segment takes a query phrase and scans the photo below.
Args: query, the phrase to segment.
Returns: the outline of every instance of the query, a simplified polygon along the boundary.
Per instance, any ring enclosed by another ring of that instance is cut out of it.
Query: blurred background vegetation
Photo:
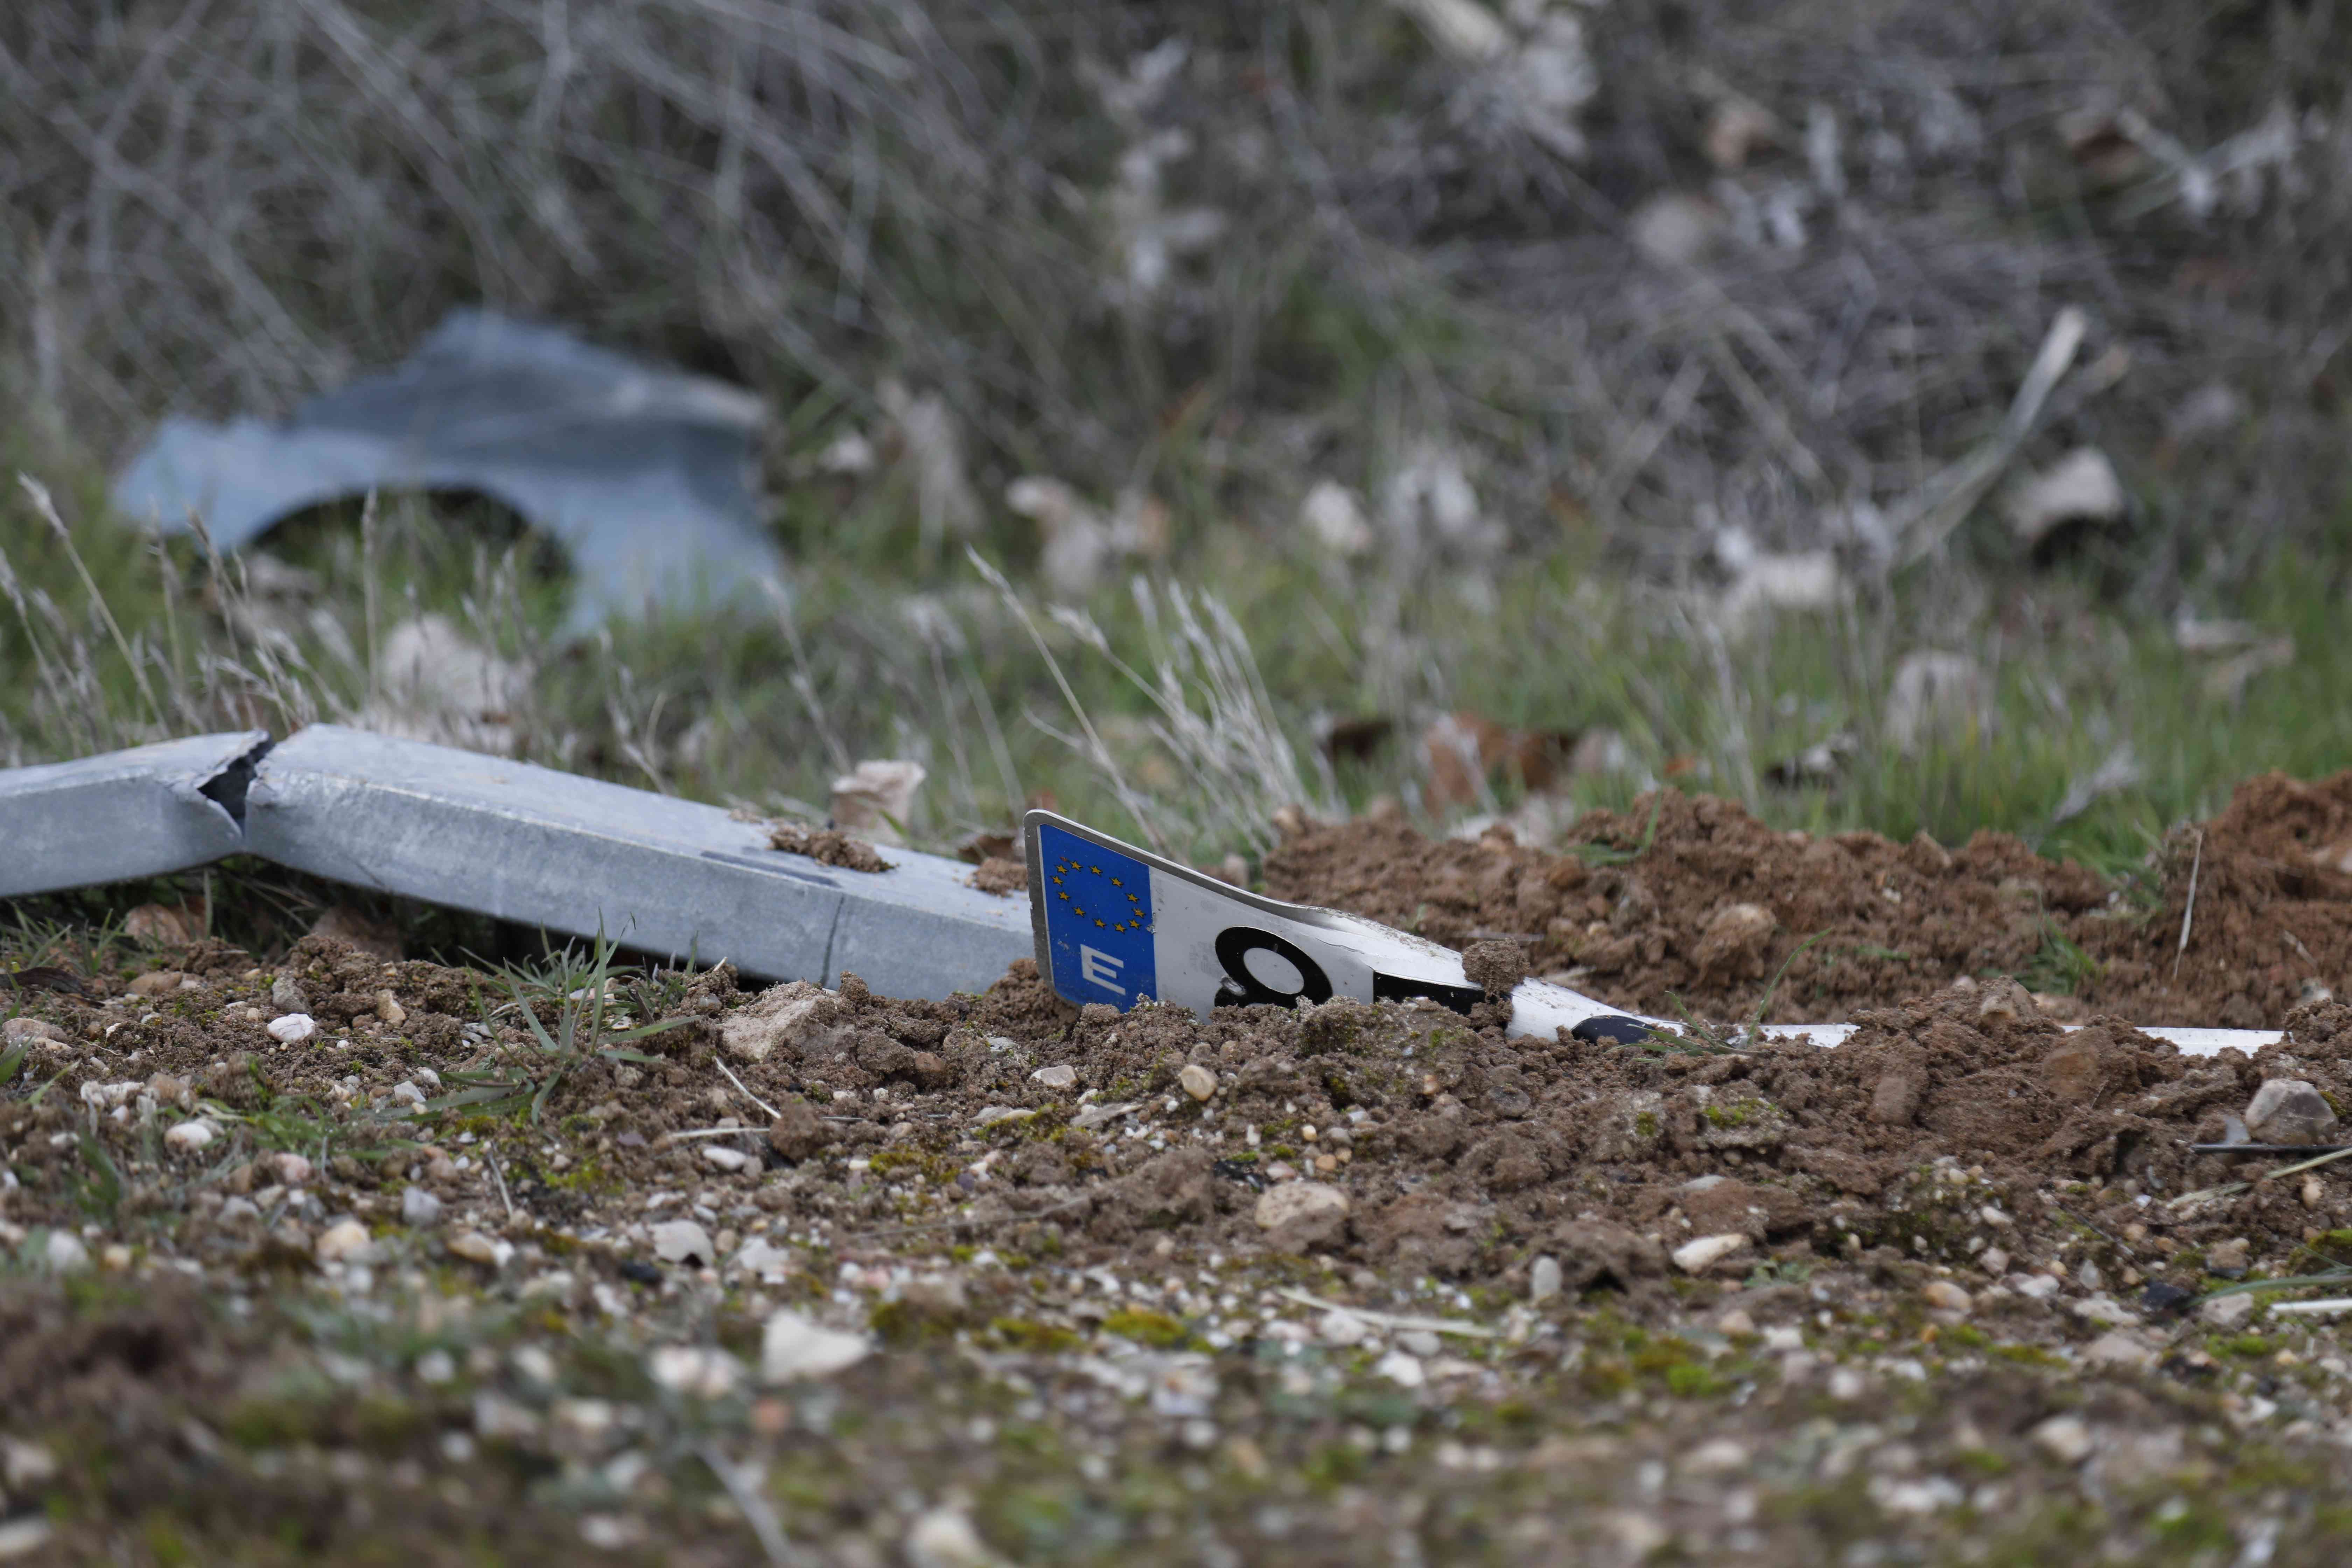
[[[792,818],[824,819],[835,779],[866,758],[919,763],[909,836],[951,848],[1045,801],[1207,863],[1261,848],[1280,805],[1337,816],[1389,795],[1443,832],[1502,817],[1533,838],[1663,780],[1732,796],[1778,824],[1961,837],[1988,826],[2117,868],[2256,770],[2344,767],[2347,375],[2352,374],[2352,13],[2331,4],[1378,0],[917,5],[899,0],[20,0],[0,15],[0,462],[30,479],[0,498],[0,765],[243,724],[363,721]],[[566,632],[561,557],[479,498],[396,496],[317,510],[230,560],[109,512],[105,483],[167,414],[271,416],[401,355],[450,307],[479,303],[751,388],[767,405],[761,490],[793,575],[773,592]]]

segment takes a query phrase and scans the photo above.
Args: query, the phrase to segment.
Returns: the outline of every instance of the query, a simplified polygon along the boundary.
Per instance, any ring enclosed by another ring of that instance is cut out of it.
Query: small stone
[[[2116,1329],[2101,1335],[2084,1349],[2083,1357],[2091,1365],[2129,1370],[2145,1370],[2155,1365],[2158,1358],[2157,1352],[2127,1331]]]
[[[1402,1387],[1411,1389],[1422,1387],[1426,1381],[1426,1373],[1421,1359],[1400,1349],[1389,1352],[1377,1362],[1373,1369],[1375,1374],[1386,1377]]]
[[[274,1038],[285,1044],[299,1044],[311,1038],[318,1033],[315,1022],[307,1013],[289,1013],[267,1024],[267,1032]]]
[[[702,1152],[706,1163],[722,1171],[732,1173],[740,1171],[751,1163],[751,1158],[740,1150],[713,1143],[705,1145]]]
[[[457,1371],[455,1358],[445,1349],[436,1348],[426,1352],[417,1358],[414,1367],[415,1374],[420,1382],[432,1386],[445,1385],[454,1380]]]
[[[1922,1297],[1931,1310],[1963,1318],[1973,1310],[1974,1302],[1969,1291],[1948,1280],[1934,1279],[1922,1288]]]
[[[1185,1066],[1179,1074],[1179,1085],[1193,1100],[1205,1102],[1215,1094],[1217,1088],[1217,1075],[1202,1064],[1193,1063]]]
[[[448,1239],[446,1246],[450,1254],[467,1261],[495,1268],[500,1261],[499,1249],[501,1243],[471,1229],[458,1232]]]
[[[39,1515],[25,1515],[0,1523],[0,1561],[23,1556],[40,1551],[51,1542],[54,1529],[47,1519]]]
[[[90,1261],[88,1251],[79,1237],[66,1230],[54,1229],[48,1232],[43,1248],[43,1261],[50,1272],[61,1274],[79,1271],[89,1267]]]
[[[1678,1468],[1686,1475],[1704,1476],[1727,1474],[1745,1470],[1752,1460],[1751,1451],[1744,1445],[1729,1437],[1717,1437],[1701,1443],[1684,1456]]]
[[[829,1328],[791,1310],[779,1310],[767,1320],[761,1337],[761,1380],[772,1385],[804,1379],[827,1377],[858,1363],[871,1353],[871,1347],[863,1336]]]
[[[1373,1329],[1360,1318],[1352,1313],[1342,1310],[1334,1310],[1327,1313],[1318,1326],[1318,1334],[1324,1343],[1339,1348],[1354,1347],[1373,1336]]]
[[[68,1034],[56,1024],[26,1016],[18,1016],[0,1022],[0,1040],[14,1042],[35,1040],[61,1044],[69,1041]]]
[[[413,1227],[423,1228],[434,1226],[440,1222],[444,1206],[441,1198],[421,1186],[410,1185],[404,1190],[401,1211],[403,1222]]]
[[[270,992],[271,1005],[283,1015],[308,1014],[310,1006],[310,1000],[301,984],[292,974],[281,973],[273,982]]]
[[[283,1152],[270,1157],[268,1163],[279,1184],[290,1187],[304,1186],[313,1179],[315,1173],[312,1163],[307,1157],[298,1152]]]
[[[1326,1183],[1300,1181],[1276,1185],[1259,1197],[1255,1208],[1255,1220],[1274,1246],[1284,1251],[1304,1251],[1336,1238],[1343,1230],[1351,1206],[1345,1191]]]
[[[365,1226],[356,1219],[345,1219],[331,1226],[320,1235],[315,1244],[315,1254],[321,1263],[364,1262],[372,1259],[377,1249]]]
[[[1076,1083],[1077,1076],[1076,1068],[1067,1064],[1055,1064],[1034,1070],[1030,1076],[1032,1080],[1045,1088],[1057,1090],[1069,1089]]]
[[[152,997],[176,993],[188,977],[184,972],[173,970],[157,970],[138,976],[130,981],[128,988],[131,994],[145,997]]]
[[[1735,1308],[1718,1316],[1716,1326],[1718,1331],[1728,1336],[1748,1335],[1757,1333],[1757,1326],[1751,1315],[1743,1310]]]
[[[58,1464],[50,1448],[37,1442],[9,1437],[0,1439],[0,1478],[10,1490],[22,1494],[47,1486],[57,1479],[60,1472]]]
[[[1003,1568],[1003,1561],[981,1538],[968,1515],[959,1509],[943,1506],[920,1514],[911,1524],[904,1542],[904,1555],[910,1568]]]
[[[2219,1273],[2241,1273],[2248,1267],[2251,1248],[2248,1238],[2241,1237],[2227,1239],[2206,1249],[2205,1261],[2209,1271]]]
[[[2200,1318],[2217,1328],[2232,1330],[2243,1324],[2252,1314],[2257,1304],[2252,1294],[2238,1294],[2219,1298],[2204,1302],[2199,1310]]]
[[[2325,1187],[2320,1178],[2315,1174],[2306,1174],[2302,1181],[2299,1193],[2300,1203],[2306,1208],[2315,1209],[2321,1207],[2325,1199]]]
[[[2059,1415],[2046,1419],[2032,1428],[2029,1435],[2032,1442],[2057,1462],[2069,1466],[2078,1465],[2088,1458],[2095,1447],[2088,1426],[2077,1415]]]
[[[405,1010],[389,989],[380,989],[376,994],[375,1014],[378,1019],[387,1026],[396,1027],[404,1023],[407,1016]]]
[[[133,1260],[133,1250],[130,1246],[121,1243],[110,1243],[102,1248],[100,1260],[102,1267],[110,1271],[121,1271],[130,1268]]]
[[[1997,1279],[2007,1273],[2011,1263],[2011,1257],[2003,1248],[1994,1247],[1987,1248],[1979,1257],[1979,1263],[1987,1275]]]
[[[2336,1112],[2317,1089],[2306,1080],[2275,1078],[2263,1084],[2247,1106],[2243,1118],[2249,1133],[2256,1142],[2296,1145],[2330,1142],[2337,1122]]]
[[[648,1372],[656,1384],[676,1394],[706,1399],[721,1399],[742,1382],[743,1367],[732,1355],[714,1346],[665,1346],[655,1349],[647,1358]]]
[[[1563,1272],[1557,1258],[1547,1255],[1536,1258],[1529,1270],[1529,1300],[1531,1303],[1539,1304],[1559,1295],[1563,1288]]]
[[[1674,1249],[1670,1255],[1675,1265],[1685,1273],[1697,1274],[1705,1271],[1718,1262],[1745,1249],[1750,1243],[1746,1234],[1729,1233],[1697,1237]]]
[[[653,1226],[651,1233],[656,1257],[667,1263],[680,1264],[691,1261],[702,1266],[715,1265],[719,1255],[708,1234],[698,1223],[689,1219],[678,1219]]]
[[[216,1140],[219,1131],[215,1124],[204,1119],[191,1119],[175,1124],[165,1132],[163,1141],[168,1148],[189,1152],[202,1150]]]
[[[1424,1360],[1437,1356],[1444,1348],[1443,1342],[1435,1331],[1424,1329],[1402,1331],[1397,1336],[1397,1343],[1408,1352]]]
[[[2028,1300],[2045,1300],[2056,1295],[2060,1288],[2060,1281],[2051,1275],[2041,1273],[2011,1276],[2005,1284],[2014,1293]]]
[[[2094,1260],[2086,1259],[2074,1270],[2074,1278],[2079,1288],[2087,1292],[2098,1292],[2105,1289],[2104,1274]]]

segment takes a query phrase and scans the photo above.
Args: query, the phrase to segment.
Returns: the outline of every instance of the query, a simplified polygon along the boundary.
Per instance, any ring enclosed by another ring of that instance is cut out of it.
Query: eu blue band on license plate
[[[1058,994],[1070,1000],[1102,1002],[1123,1010],[1159,994],[1154,938],[1151,871],[1143,862],[1050,824],[1038,826],[1041,902],[1052,984]]]

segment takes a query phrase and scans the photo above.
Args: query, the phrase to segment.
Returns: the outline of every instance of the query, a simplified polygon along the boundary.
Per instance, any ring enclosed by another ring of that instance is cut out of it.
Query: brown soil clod
[[[789,825],[774,825],[770,827],[770,847],[781,852],[805,856],[829,867],[865,873],[880,873],[892,868],[871,845],[834,828],[813,829]]]

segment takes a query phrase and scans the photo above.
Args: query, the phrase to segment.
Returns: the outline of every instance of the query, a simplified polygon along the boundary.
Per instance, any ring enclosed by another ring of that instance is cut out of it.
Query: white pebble
[[[268,1023],[266,1030],[272,1037],[285,1044],[297,1044],[309,1040],[317,1034],[317,1025],[311,1016],[304,1013],[289,1013]]]
[[[1060,1089],[1070,1088],[1076,1082],[1076,1068],[1067,1064],[1056,1064],[1037,1069],[1030,1075],[1032,1079],[1048,1089]]]
[[[713,1144],[705,1146],[702,1152],[706,1162],[718,1169],[728,1172],[739,1172],[751,1163],[751,1157],[739,1150]]]
[[[355,1219],[346,1219],[330,1227],[320,1236],[315,1244],[316,1256],[321,1263],[369,1261],[377,1250],[364,1225]]]
[[[863,1336],[828,1328],[790,1310],[779,1310],[767,1320],[762,1335],[761,1373],[763,1383],[777,1384],[805,1378],[830,1376],[861,1361],[870,1353],[870,1347]]]
[[[1184,1067],[1179,1074],[1179,1084],[1193,1100],[1205,1102],[1215,1094],[1217,1087],[1217,1076],[1212,1069],[1194,1062]]]
[[[164,1133],[164,1143],[170,1148],[193,1152],[208,1146],[217,1136],[217,1128],[208,1121],[202,1119],[191,1119],[173,1125]]]
[[[1675,1266],[1686,1273],[1698,1273],[1722,1259],[1744,1249],[1748,1246],[1748,1237],[1743,1234],[1727,1233],[1698,1237],[1673,1250],[1671,1257]]]

